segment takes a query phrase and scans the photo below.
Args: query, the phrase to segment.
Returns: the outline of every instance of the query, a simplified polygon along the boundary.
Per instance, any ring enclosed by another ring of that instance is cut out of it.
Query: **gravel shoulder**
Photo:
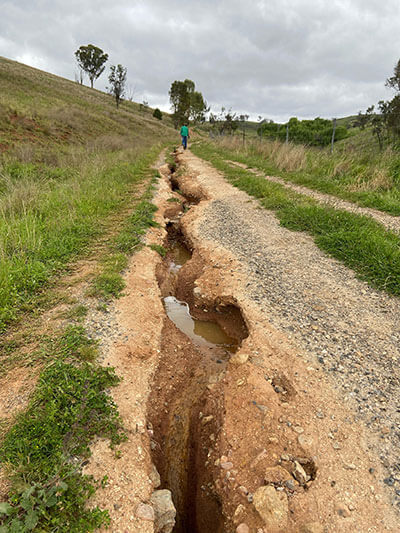
[[[375,290],[356,278],[353,272],[321,252],[307,235],[281,228],[273,214],[261,208],[257,202],[228,184],[214,168],[187,151],[182,157],[190,172],[212,199],[204,209],[198,228],[199,236],[224,249],[237,260],[245,273],[247,296],[277,330],[283,333],[300,358],[313,366],[325,375],[340,397],[342,404],[354,414],[354,421],[366,430],[369,449],[376,462],[383,466],[383,475],[376,481],[386,489],[392,505],[398,509],[400,505],[400,466],[398,455],[400,418],[399,341],[400,300]],[[365,209],[350,205],[352,209],[365,213]],[[336,205],[343,203],[335,198]]]
[[[343,200],[335,196],[313,190],[306,187],[294,184],[275,176],[270,176],[258,170],[238,162],[227,160],[226,162],[233,166],[236,166],[247,170],[260,177],[262,177],[272,182],[277,183],[300,194],[308,196],[316,200],[321,203],[326,204],[332,207],[345,210],[354,213],[371,217],[383,225],[386,229],[391,230],[396,232],[400,232],[400,218],[372,208],[358,206],[357,204]]]

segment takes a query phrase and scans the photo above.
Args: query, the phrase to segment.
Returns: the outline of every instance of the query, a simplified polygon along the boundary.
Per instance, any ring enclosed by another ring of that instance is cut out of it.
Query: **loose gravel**
[[[214,200],[206,207],[200,229],[202,237],[218,243],[236,256],[248,274],[247,288],[249,296],[269,318],[273,325],[287,334],[305,353],[307,358],[329,374],[335,386],[343,390],[343,400],[357,412],[357,418],[370,429],[370,446],[383,464],[387,473],[382,482],[393,489],[393,504],[400,508],[400,470],[399,451],[400,429],[400,362],[399,339],[400,299],[392,297],[371,288],[365,283],[357,279],[352,271],[320,251],[308,235],[283,229],[272,213],[260,208],[256,201],[250,201],[246,194],[236,190],[217,175],[213,168],[212,183]],[[201,166],[211,168],[190,154],[187,163],[192,162],[197,175]],[[198,176],[199,183],[206,188],[210,186],[210,179],[205,171]]]

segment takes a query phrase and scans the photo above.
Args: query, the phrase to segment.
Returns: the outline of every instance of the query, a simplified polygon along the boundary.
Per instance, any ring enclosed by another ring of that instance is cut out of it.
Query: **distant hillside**
[[[124,101],[117,111],[113,97],[100,91],[10,60],[0,57],[0,151],[5,151],[21,143],[32,143],[40,147],[55,143],[59,145],[74,143],[85,143],[95,140],[99,142],[106,136],[122,136],[130,139],[134,142],[135,138],[152,137],[162,138],[166,135],[172,134],[172,123],[168,115],[164,114],[162,122],[153,117],[151,108],[146,109],[134,102]]]

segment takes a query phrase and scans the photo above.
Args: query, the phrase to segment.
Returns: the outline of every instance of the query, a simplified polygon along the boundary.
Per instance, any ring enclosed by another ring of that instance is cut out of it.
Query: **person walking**
[[[185,122],[185,124],[181,127],[180,134],[182,138],[182,145],[184,149],[185,151],[187,147],[187,143],[189,135],[189,131],[188,127]]]

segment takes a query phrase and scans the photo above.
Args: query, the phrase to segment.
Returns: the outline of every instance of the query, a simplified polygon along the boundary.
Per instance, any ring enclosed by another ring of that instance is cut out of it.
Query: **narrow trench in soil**
[[[156,372],[148,407],[148,423],[153,432],[151,444],[153,461],[161,477],[161,489],[170,489],[177,513],[174,533],[223,533],[223,519],[220,499],[214,488],[213,466],[208,460],[211,449],[217,445],[223,414],[223,398],[218,383],[223,379],[226,366],[231,354],[239,348],[241,342],[248,334],[246,325],[239,309],[231,304],[214,308],[208,308],[198,303],[194,295],[196,281],[202,273],[204,266],[198,252],[189,248],[180,230],[180,212],[167,226],[168,235],[166,241],[167,254],[157,274],[166,314],[162,336],[160,364]],[[171,189],[176,190],[179,186],[171,171]],[[189,201],[193,210],[193,199],[182,198],[183,204]]]

